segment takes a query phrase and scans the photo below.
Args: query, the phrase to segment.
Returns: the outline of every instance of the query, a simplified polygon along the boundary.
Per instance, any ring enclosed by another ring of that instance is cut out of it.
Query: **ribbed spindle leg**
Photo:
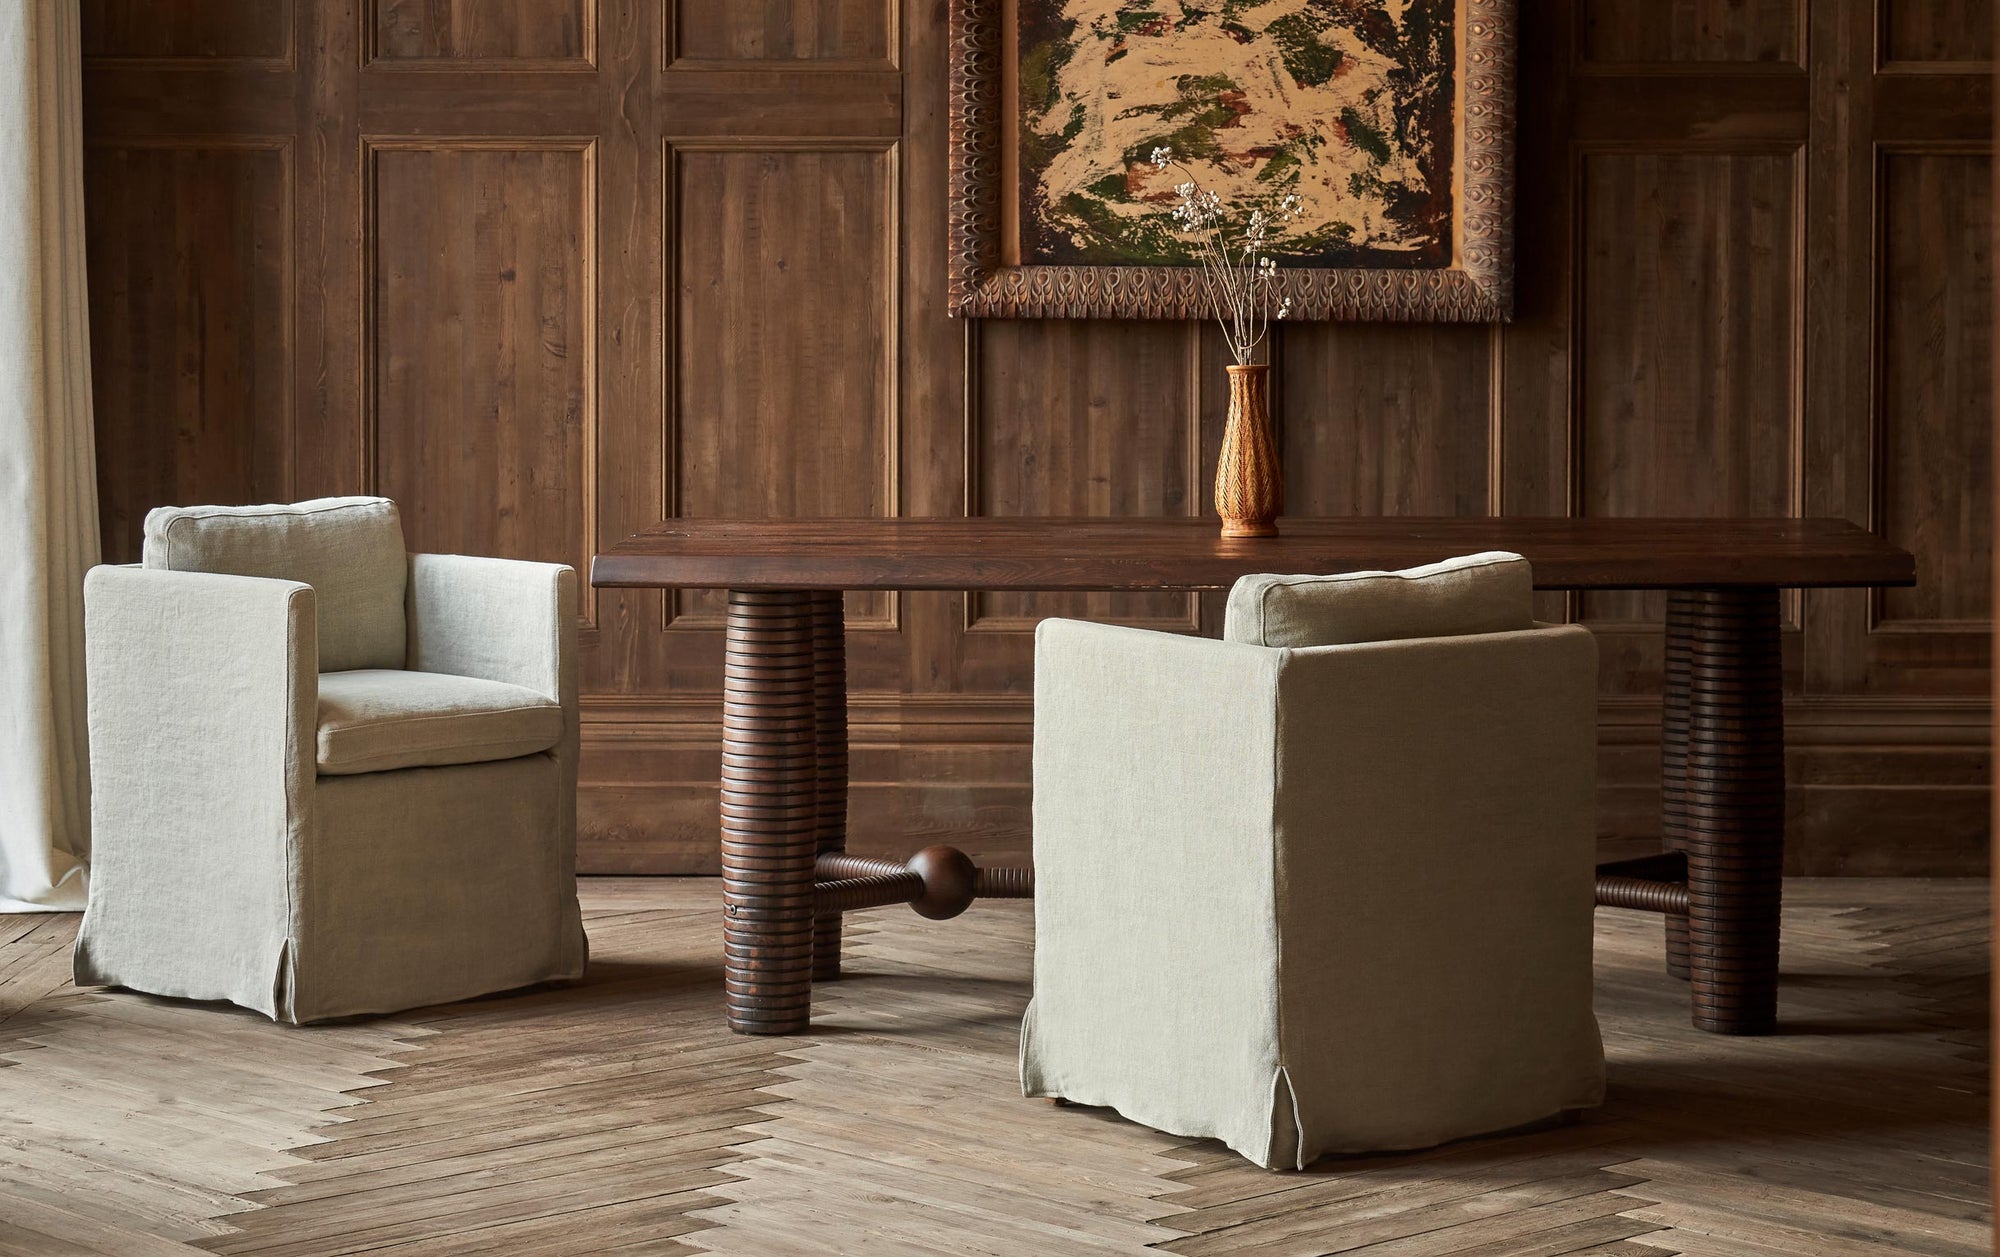
[[[1665,632],[1661,772],[1662,848],[1668,852],[1686,850],[1686,783],[1689,687],[1695,595],[1683,590],[1669,594]],[[1684,980],[1690,978],[1687,918],[1676,913],[1664,916],[1666,967],[1669,974]]]
[[[812,597],[804,592],[730,592],[726,625],[721,800],[726,1006],[730,1029],[744,1034],[783,1034],[805,1029],[809,1023],[813,943],[814,863],[818,827],[815,640]]]
[[[1689,685],[1685,793],[1689,896],[1689,952],[1694,1026],[1732,1035],[1766,1033],[1775,1028],[1785,807],[1781,657],[1775,589],[1700,590],[1681,595],[1689,613]]]
[[[812,594],[814,638],[817,802],[816,807],[816,850],[821,855],[845,852],[848,796],[848,756],[843,596],[839,591]],[[813,981],[828,981],[840,977],[842,913],[837,909],[821,912],[814,921]]]

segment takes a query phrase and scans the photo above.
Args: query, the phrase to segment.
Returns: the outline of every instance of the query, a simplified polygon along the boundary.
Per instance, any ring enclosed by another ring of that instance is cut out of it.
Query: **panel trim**
[[[1592,59],[1585,54],[1585,21],[1589,0],[1580,0],[1573,12],[1569,44],[1569,71],[1579,77],[1659,76],[1664,77],[1757,77],[1773,74],[1802,74],[1806,66],[1810,13],[1806,0],[1793,0],[1793,45],[1788,59],[1767,61],[1754,59],[1618,61]]]
[[[967,350],[961,436],[963,507],[966,517],[985,517],[987,510],[980,487],[981,466],[979,438],[984,419],[978,385],[981,378],[983,320],[966,319],[964,323]],[[1205,383],[1204,322],[1190,321],[1185,323],[1187,376],[1186,406],[1183,417],[1186,428],[1188,495],[1182,517],[1199,518],[1208,493],[1202,474],[1204,459],[1202,421]],[[959,597],[961,634],[1032,633],[1044,617],[996,615],[985,613],[986,595],[981,591],[967,590]],[[1185,614],[1179,618],[1155,617],[1106,619],[1100,622],[1164,632],[1197,633],[1201,630],[1199,594],[1184,594]],[[1271,382],[1274,387],[1282,374],[1278,367],[1281,338],[1274,335],[1270,341]],[[1272,400],[1274,440],[1282,441],[1281,408],[1274,393]]]
[[[1506,434],[1505,393],[1505,338],[1504,325],[1494,324],[1489,326],[1487,395],[1488,401],[1487,430],[1486,507],[1488,515],[1498,517],[1507,514],[1504,504],[1506,479],[1504,450]]]
[[[1907,635],[1969,637],[1978,639],[1978,644],[1984,644],[1992,635],[1994,623],[1990,620],[1915,619],[1878,619],[1876,608],[1871,604],[1869,634],[1882,636]]]
[[[581,312],[582,447],[579,454],[582,521],[580,571],[587,572],[591,558],[603,548],[598,502],[598,461],[600,440],[598,338],[599,279],[597,138],[593,136],[469,136],[417,137],[394,135],[360,136],[361,199],[359,353],[359,425],[364,493],[379,494],[381,481],[378,287],[380,280],[379,182],[378,155],[385,152],[572,152],[580,155],[579,269],[582,277]],[[579,581],[579,612],[584,632],[598,629],[599,591],[586,579]]]
[[[1787,140],[1748,141],[1732,140],[1698,144],[1682,142],[1667,144],[1606,141],[1572,141],[1570,151],[1570,310],[1565,331],[1570,367],[1567,376],[1565,498],[1569,517],[1583,518],[1585,448],[1584,395],[1587,361],[1583,353],[1587,323],[1585,300],[1587,245],[1585,228],[1588,185],[1584,177],[1587,157],[1599,156],[1676,157],[1781,156],[1791,158],[1793,209],[1789,225],[1792,238],[1788,288],[1792,323],[1788,380],[1791,394],[1786,441],[1788,465],[1786,516],[1802,518],[1806,496],[1805,354],[1807,330],[1806,258],[1809,223],[1807,203],[1807,145]],[[1790,589],[1779,591],[1781,626],[1790,630],[1803,622],[1804,590]],[[1582,594],[1573,590],[1563,594],[1569,621],[1599,626],[1582,616]]]
[[[1985,697],[1816,696],[1786,700],[1788,793],[1795,822],[1787,847],[1791,867],[1830,873],[1930,874],[1982,867],[1990,705]],[[858,841],[874,850],[907,851],[945,831],[994,859],[1029,856],[1032,699],[1019,695],[856,695],[853,714]],[[720,695],[713,692],[585,706],[580,859],[592,870],[643,873],[715,871],[713,824]],[[1621,855],[1658,842],[1658,698],[1606,696],[1597,722],[1601,850]],[[1866,848],[1855,836],[1877,832],[1884,817],[1920,816],[1930,833],[1919,851],[1900,843]],[[1896,763],[1888,781],[1877,764],[1886,756]]]
[[[1972,60],[1893,58],[1888,55],[1890,39],[1890,7],[1894,0],[1873,0],[1872,45],[1870,52],[1874,73],[1887,76],[1961,75],[1987,77],[1994,73],[1995,66],[1992,57]]]
[[[1787,725],[1814,729],[1813,743],[1843,740],[1876,745],[1884,728],[1905,726],[1937,731],[1923,740],[1983,745],[1994,702],[1986,695],[1786,694]],[[1027,744],[1033,715],[1033,695],[1019,692],[856,692],[849,695],[850,722],[858,726],[979,726],[978,744]],[[617,728],[642,741],[666,730],[697,729],[687,743],[714,749],[718,744],[708,731],[720,729],[722,694],[716,689],[654,694],[622,693],[587,694],[581,699],[584,724],[599,726],[607,738]],[[1657,695],[1604,694],[1598,700],[1600,728],[1640,730],[1657,735],[1661,700]],[[923,736],[926,741],[955,746],[967,743],[964,732],[949,737]],[[902,739],[869,744],[894,746]]]
[[[1881,78],[1927,78],[1936,76],[1984,79],[1994,75],[1993,61],[1935,60],[1896,59],[1879,62],[1875,72]]]
[[[193,135],[95,136],[85,140],[85,151],[269,151],[278,154],[282,189],[281,210],[280,306],[283,325],[279,336],[286,352],[281,383],[284,492],[288,501],[297,499],[297,364],[299,355],[297,342],[296,197],[295,145],[292,136]]]
[[[818,69],[833,71],[900,71],[904,17],[902,0],[878,0],[885,8],[886,56],[877,58],[698,58],[683,56],[680,51],[682,45],[680,0],[661,0],[660,36],[657,63],[662,73],[683,73],[756,71],[783,72]]]
[[[146,55],[100,54],[82,56],[81,63],[85,69],[200,71],[214,72],[235,69],[281,72],[294,72],[298,66],[298,32],[297,0],[285,0],[282,51],[275,55]],[[77,0],[64,0],[73,4]]]
[[[1901,155],[1934,155],[1993,158],[1993,144],[1960,140],[1900,140],[1872,142],[1870,156],[1870,213],[1871,269],[1868,326],[1870,376],[1867,433],[1867,520],[1870,531],[1887,538],[1890,525],[1888,503],[1889,428],[1886,350],[1887,230],[1887,182],[1885,176],[1889,158]],[[1992,634],[1992,621],[1938,620],[1888,617],[1886,590],[1869,589],[1866,598],[1865,628],[1868,635],[1975,636],[1984,641]],[[1878,2],[1878,18],[1887,12]],[[1878,50],[1883,29],[1878,27]]]
[[[359,64],[363,69],[391,73],[491,73],[495,71],[522,73],[594,73],[598,67],[599,0],[584,0],[581,10],[580,54],[566,57],[515,57],[495,56],[473,57],[399,57],[384,55],[380,49],[377,0],[366,0],[357,6]]]
[[[677,77],[707,74],[766,74],[775,76],[799,73],[899,73],[901,68],[894,58],[747,58],[742,59],[677,57],[664,66],[660,72]]]
[[[1580,61],[1572,67],[1572,75],[1580,79],[1631,78],[1679,79],[1698,78],[1721,80],[1762,80],[1772,78],[1804,78],[1807,72],[1801,61],[1686,60],[1682,61]]]
[[[661,424],[662,474],[659,523],[681,517],[680,486],[682,439],[677,390],[682,328],[679,304],[682,155],[689,153],[863,153],[882,157],[884,232],[881,282],[883,289],[883,394],[879,433],[882,444],[881,491],[887,519],[903,516],[902,453],[901,272],[903,263],[900,137],[770,137],[662,139],[662,241],[663,347],[661,366]],[[681,590],[659,590],[660,632],[720,631],[726,618],[720,613],[686,611]],[[888,591],[881,618],[845,620],[848,631],[898,633],[903,628],[901,591]]]

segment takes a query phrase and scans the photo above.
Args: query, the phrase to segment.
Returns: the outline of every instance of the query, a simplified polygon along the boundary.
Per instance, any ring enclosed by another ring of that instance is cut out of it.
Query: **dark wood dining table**
[[[980,868],[951,846],[931,846],[906,863],[846,855],[847,751],[843,593],[850,590],[1175,591],[1222,589],[1251,573],[1319,574],[1403,568],[1472,552],[1507,549],[1529,558],[1539,590],[1667,590],[1662,746],[1662,854],[1598,867],[1597,903],[1665,914],[1668,971],[1690,981],[1694,1025],[1718,1033],[1767,1034],[1776,1024],[1785,807],[1779,589],[1914,585],[1913,556],[1852,523],[1833,519],[1287,518],[1277,538],[1223,539],[1212,519],[923,518],[919,519],[673,520],[632,535],[594,557],[591,583],[599,587],[727,589],[721,800],[727,1021],[749,1034],[792,1034],[809,1026],[812,983],[839,976],[842,912],[901,902],[928,916],[950,918],[979,897],[1031,896],[1031,870]]]

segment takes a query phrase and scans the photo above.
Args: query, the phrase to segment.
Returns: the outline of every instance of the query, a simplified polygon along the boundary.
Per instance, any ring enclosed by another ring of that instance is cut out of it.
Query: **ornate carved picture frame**
[[[1024,263],[1021,223],[1019,17],[1024,1],[1047,9],[1053,0],[950,0],[949,233],[949,313],[956,317],[1197,319],[1209,316],[1197,266]],[[1503,321],[1512,316],[1516,0],[1455,0],[1452,13],[1449,224],[1435,250],[1440,262],[1394,266],[1314,266],[1288,262],[1280,273],[1274,295],[1291,297],[1293,319],[1404,321]],[[1127,22],[1127,5],[1110,4],[1106,15]],[[1317,49],[1326,61],[1339,62],[1337,49]]]

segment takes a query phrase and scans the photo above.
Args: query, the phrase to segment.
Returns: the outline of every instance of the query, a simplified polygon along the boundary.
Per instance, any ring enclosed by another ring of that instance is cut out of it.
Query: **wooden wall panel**
[[[1801,10],[1805,0],[1637,0],[1581,0],[1580,52],[1587,61],[1620,63],[1705,62],[1795,62],[1799,59]]]
[[[535,147],[520,141],[378,141],[371,145],[371,317],[367,328],[374,387],[372,442],[375,490],[398,500],[411,548],[585,564],[590,493],[584,471],[593,423],[592,325],[596,303],[591,217],[592,154],[588,146]]]
[[[1299,515],[1484,514],[1491,510],[1494,421],[1493,332],[1482,325],[1326,325],[1285,327],[1280,373],[1281,456],[1287,471],[1287,509]]]
[[[754,3],[680,4],[677,54],[683,58],[716,60],[820,60],[887,61],[893,58],[899,0],[758,0]]]
[[[373,57],[385,61],[552,61],[581,60],[590,57],[596,0],[373,0]]]
[[[1995,45],[1994,8],[1990,0],[1880,0],[1882,61],[1894,61],[1975,63],[1991,61]]]
[[[83,50],[85,57],[156,60],[181,59],[204,61],[280,60],[290,56],[295,0],[79,0],[84,35]]]
[[[1579,321],[1574,505],[1582,516],[1793,514],[1797,435],[1796,258],[1794,160],[1782,154],[1590,153],[1583,158],[1580,296],[1589,318]],[[1655,622],[1665,613],[1662,594],[1590,594],[1582,600],[1587,619]]]
[[[402,501],[413,545],[584,562],[598,541],[680,514],[1207,513],[1227,379],[1219,334],[1188,324],[950,322],[945,316],[947,4],[878,0],[84,0],[94,358],[108,554],[127,558],[149,506],[382,490]],[[1786,601],[1791,867],[1814,872],[1965,872],[1984,866],[1990,726],[1985,446],[1992,16],[1983,0],[1533,0],[1520,8],[1517,318],[1507,326],[1287,325],[1275,337],[1273,395],[1293,513],[1757,512],[1844,515],[1915,548],[1926,583],[1910,593],[1817,592]],[[1026,853],[1034,619],[1053,612],[1217,633],[1220,597],[997,598],[930,592],[851,602],[855,844],[882,853],[947,840],[1001,862]],[[714,871],[721,641],[712,595],[610,592],[584,598],[582,860],[587,870]],[[1601,828],[1613,842],[1645,845],[1657,832],[1659,637],[1650,600],[1550,597],[1541,613],[1591,622],[1602,647]]]
[[[281,140],[265,144],[192,142],[90,147],[85,162],[91,336],[101,473],[101,523],[106,561],[136,561],[145,511],[151,506],[214,497],[231,502],[284,500],[290,492],[290,151]]]
[[[897,514],[894,283],[895,161],[891,151],[682,151],[675,154],[678,231],[673,514],[685,518]],[[718,624],[720,595],[691,592],[680,603],[695,624]],[[889,600],[878,593],[852,597],[849,611],[862,620],[886,624]]]
[[[1915,589],[1883,591],[1878,626],[1914,627],[1923,623],[1983,636],[1992,601],[1992,381],[1986,352],[1993,330],[1992,162],[1986,154],[1918,151],[1885,153],[1881,167],[1882,300],[1881,313],[1881,516],[1886,536],[1923,557],[1921,584]]]
[[[980,327],[980,387],[967,440],[971,453],[969,513],[984,515],[1181,515],[1201,513],[1208,486],[1200,481],[1201,336],[1199,326],[1093,321],[995,321]],[[1184,595],[977,594],[969,600],[968,625],[975,631],[1025,631],[1046,616],[1091,617],[1182,632],[1196,628],[1192,599]]]

